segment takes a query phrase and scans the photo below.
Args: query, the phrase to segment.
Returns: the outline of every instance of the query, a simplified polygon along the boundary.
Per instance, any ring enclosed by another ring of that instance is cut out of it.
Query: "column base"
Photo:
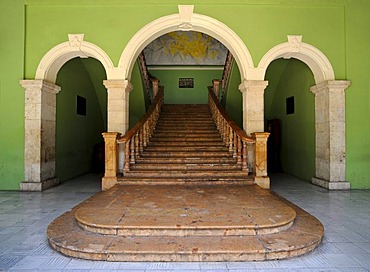
[[[264,189],[270,189],[270,178],[267,176],[259,176],[254,178],[254,183],[260,187]]]
[[[350,183],[345,181],[329,181],[314,177],[312,179],[312,183],[321,187],[331,190],[349,190],[350,188]]]
[[[109,189],[118,183],[118,181],[117,177],[103,177],[102,180],[102,190],[107,190]]]
[[[20,191],[43,191],[47,189],[55,186],[59,184],[59,178],[54,178],[46,180],[39,182],[31,182],[25,181],[20,183]]]

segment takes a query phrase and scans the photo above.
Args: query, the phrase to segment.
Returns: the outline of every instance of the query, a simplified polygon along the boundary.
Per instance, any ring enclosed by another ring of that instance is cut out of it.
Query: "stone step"
[[[170,163],[166,164],[158,163],[153,163],[149,164],[145,162],[143,163],[138,162],[131,166],[130,171],[138,171],[142,170],[149,171],[160,171],[158,170],[165,171],[212,171],[216,170],[220,171],[237,170],[241,170],[241,165],[231,164],[224,163],[226,164],[216,163],[215,164],[209,163]]]
[[[146,147],[144,152],[161,152],[159,151],[168,152],[210,152],[217,151],[228,152],[228,149],[224,146],[219,145],[215,146],[183,146],[185,145],[180,146],[176,146],[170,145],[172,146],[148,146]]]
[[[236,163],[236,159],[231,157],[182,157],[150,157],[148,156],[144,158],[143,157],[139,157],[136,161],[138,163],[149,163],[147,164],[156,163],[166,164],[177,163],[194,163],[215,164],[219,163],[224,164],[234,164]]]
[[[205,132],[196,133],[192,131],[190,131],[187,133],[175,132],[177,131],[160,132],[156,131],[152,136],[152,138],[177,138],[175,139],[181,138],[185,139],[192,138],[206,138],[212,140],[216,139],[220,139],[221,140],[220,134],[216,132],[204,133]]]
[[[244,171],[240,170],[231,170],[225,169],[209,170],[205,171],[201,169],[200,170],[194,169],[189,171],[185,170],[178,170],[180,171],[172,170],[137,170],[129,171],[124,173],[124,177],[150,178],[154,178],[154,177],[158,179],[163,178],[171,178],[192,179],[197,179],[218,180],[222,180],[223,178],[227,178],[240,179],[248,177],[248,173]]]
[[[156,141],[158,142],[149,142],[147,146],[149,147],[160,146],[175,146],[180,148],[183,147],[205,147],[209,146],[214,147],[225,147],[225,145],[222,141],[216,140],[218,141],[211,141],[199,143],[197,142],[180,141],[172,142],[168,141],[164,142]]]
[[[178,178],[170,177],[136,177],[122,177],[118,178],[118,184],[123,185],[151,185],[155,186],[162,185],[185,185],[189,186],[210,185],[214,186],[221,185],[247,185],[249,186],[254,184],[254,179],[250,176],[244,178],[240,177],[225,177],[221,178],[203,177],[192,177],[194,178],[186,177],[176,177]]]
[[[158,152],[154,152],[156,151],[150,152],[143,152],[140,156],[142,157],[140,158],[152,157],[156,157],[161,158],[165,157],[182,158],[199,158],[210,157],[214,158],[219,157],[219,158],[226,157],[230,156],[230,153],[227,151],[213,151],[209,152],[205,151],[191,152],[184,152],[177,150],[172,150],[174,151]]]
[[[58,251],[68,256],[92,260],[113,261],[151,261],[162,262],[169,261],[198,262],[217,261],[257,261],[289,258],[310,252],[318,246],[323,238],[324,228],[317,219],[298,207],[268,191],[253,186],[233,185],[201,186],[172,185],[168,186],[117,185],[106,191],[99,192],[56,219],[48,226],[47,235],[50,245]]]
[[[156,142],[197,142],[197,143],[213,141],[214,142],[221,142],[222,144],[222,139],[219,137],[213,136],[215,137],[184,137],[180,138],[172,137],[156,137],[154,134],[149,141]]]

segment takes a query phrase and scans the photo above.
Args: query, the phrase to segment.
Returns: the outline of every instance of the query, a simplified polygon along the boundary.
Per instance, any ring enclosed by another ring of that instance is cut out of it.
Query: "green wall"
[[[130,129],[132,127],[142,118],[146,111],[145,107],[144,92],[144,87],[139,68],[137,63],[136,62],[132,73],[131,82],[133,86],[133,89],[130,94],[129,99],[129,125]]]
[[[313,75],[310,69],[301,61],[294,59],[287,60],[279,59],[271,63],[268,69],[265,77],[269,84],[265,91],[265,116],[266,120],[273,119],[280,119],[281,159],[282,171],[309,181],[315,176],[315,111],[314,94],[310,92],[310,87],[315,85]],[[294,96],[294,105],[295,109],[294,114],[286,115],[286,98]]]
[[[213,70],[205,68],[201,70],[192,70],[188,69],[184,70],[163,69],[159,70],[150,70],[150,73],[155,77],[160,80],[160,85],[163,85],[165,89],[164,88],[165,104],[208,104],[208,89],[207,87],[212,85],[212,79],[221,79],[222,75],[222,70]],[[179,78],[194,78],[194,88],[179,88]]]
[[[0,190],[15,190],[19,189],[19,183],[24,180],[24,89],[19,85],[19,80],[23,78],[24,62],[24,6],[23,1],[11,0],[1,0],[0,3],[0,96]]]
[[[228,89],[225,109],[228,114],[235,122],[240,128],[243,128],[243,121],[242,114],[243,116],[242,99],[242,94],[239,88],[240,82],[241,84],[240,72],[235,62],[234,62],[232,66],[232,70],[231,70]]]
[[[351,80],[351,85],[346,92],[346,176],[352,188],[370,188],[370,151],[370,125],[368,121],[370,114],[370,82],[368,78],[370,50],[369,26],[370,22],[370,0],[280,0],[233,0],[228,2],[217,0],[148,0],[144,1],[132,0],[0,0],[0,29],[1,33],[0,50],[0,149],[0,189],[17,189],[24,176],[24,91],[19,85],[19,79],[34,79],[37,66],[44,55],[53,47],[66,41],[69,33],[85,33],[85,40],[103,48],[116,66],[128,40],[145,25],[162,16],[178,13],[178,4],[191,4],[195,6],[194,12],[212,17],[222,22],[232,29],[243,41],[251,54],[256,68],[263,55],[274,46],[287,41],[287,35],[296,34],[303,35],[303,41],[314,46],[326,55],[333,67],[336,79]]]
[[[104,69],[100,63],[94,59],[84,59],[76,58],[67,62],[59,71],[56,84],[61,86],[61,92],[57,94],[56,131],[56,176],[62,181],[69,179],[88,172],[92,170],[93,151],[96,144],[104,142],[101,133],[106,131],[106,117],[107,93],[102,83],[106,76]],[[86,98],[86,116],[76,114],[76,95]]]

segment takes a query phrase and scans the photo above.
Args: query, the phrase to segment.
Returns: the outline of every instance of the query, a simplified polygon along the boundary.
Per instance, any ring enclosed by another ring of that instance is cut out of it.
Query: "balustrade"
[[[125,152],[123,171],[126,172],[130,171],[130,165],[135,164],[137,159],[139,158],[144,149],[147,145],[154,130],[158,119],[160,114],[164,99],[163,87],[159,87],[155,98],[152,104],[148,110],[139,122],[123,136],[118,139],[118,143],[124,143],[125,147]]]
[[[230,153],[237,159],[237,163],[243,171],[250,172],[248,171],[253,170],[248,168],[248,157],[247,144],[255,143],[255,139],[248,137],[244,131],[237,126],[233,120],[232,121],[221,105],[212,87],[209,87],[209,106],[215,123],[218,129],[225,144],[228,148]]]

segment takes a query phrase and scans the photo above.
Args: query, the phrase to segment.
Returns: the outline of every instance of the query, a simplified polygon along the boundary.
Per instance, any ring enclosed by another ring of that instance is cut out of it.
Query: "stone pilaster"
[[[58,86],[44,80],[21,80],[20,83],[25,90],[25,181],[20,184],[20,191],[41,191],[58,184],[59,180],[55,176],[55,144],[56,122],[56,95],[62,89]]]
[[[252,80],[248,81],[244,80],[239,86],[239,90],[243,93],[243,128],[249,136],[250,134],[256,132],[264,132],[264,91],[269,82],[260,80]]]
[[[107,107],[108,117],[108,132],[118,132],[124,135],[129,126],[129,94],[133,88],[131,83],[127,80],[105,80],[104,84],[107,89],[108,93],[108,103]]]
[[[345,95],[345,89],[350,85],[350,81],[341,81],[326,81],[314,86],[310,89],[315,95],[315,118],[316,140],[316,176],[312,178],[312,182],[317,185],[330,189],[349,189],[350,185],[345,178]]]

